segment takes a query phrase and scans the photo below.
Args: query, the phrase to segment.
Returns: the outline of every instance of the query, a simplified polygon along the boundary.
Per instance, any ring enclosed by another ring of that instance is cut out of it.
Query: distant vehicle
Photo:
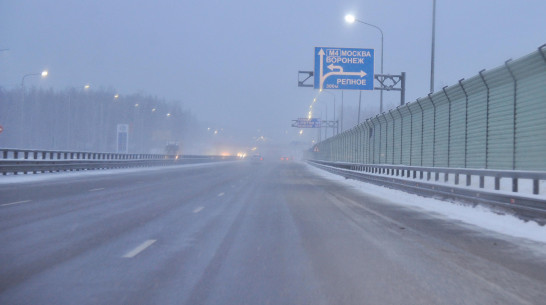
[[[284,156],[279,159],[282,161],[290,161],[294,159],[292,157],[288,157]]]
[[[168,142],[166,146],[165,147],[165,155],[169,157],[167,158],[173,158],[178,159],[178,157],[181,153],[180,152],[180,147],[178,143],[174,142]]]
[[[251,156],[251,161],[254,162],[258,162],[256,163],[263,161],[264,159],[260,154],[256,154]]]

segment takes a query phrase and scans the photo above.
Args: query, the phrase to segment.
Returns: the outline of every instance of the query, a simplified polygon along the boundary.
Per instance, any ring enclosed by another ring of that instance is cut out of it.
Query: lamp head
[[[356,20],[355,16],[350,14],[349,14],[345,16],[345,20],[346,22],[351,24],[355,22]]]

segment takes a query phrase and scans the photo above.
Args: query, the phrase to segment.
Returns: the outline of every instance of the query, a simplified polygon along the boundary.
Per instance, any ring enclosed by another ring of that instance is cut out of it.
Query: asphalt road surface
[[[80,175],[47,181],[0,185],[0,304],[546,304],[546,249],[540,244],[487,232],[475,227],[390,203],[372,195],[365,195],[312,174],[305,164],[293,162],[231,162],[223,164],[185,167],[120,174],[84,176]]]

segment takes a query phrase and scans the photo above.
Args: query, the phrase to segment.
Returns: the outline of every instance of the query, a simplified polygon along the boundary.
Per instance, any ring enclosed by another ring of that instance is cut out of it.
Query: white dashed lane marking
[[[125,258],[132,258],[134,257],[143,251],[154,243],[155,243],[156,240],[147,240],[134,249],[123,256]]]
[[[193,213],[198,213],[204,209],[205,208],[201,206],[196,208],[193,210]]]

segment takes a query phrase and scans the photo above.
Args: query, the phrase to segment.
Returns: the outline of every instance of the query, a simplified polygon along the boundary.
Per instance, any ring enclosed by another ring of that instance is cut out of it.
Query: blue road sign
[[[298,118],[292,126],[294,127],[301,128],[320,128],[321,126],[321,120],[318,118],[310,118],[312,119],[304,118]]]
[[[355,90],[373,90],[374,74],[374,49],[368,49],[342,48],[322,47],[315,47],[314,89],[332,89]]]

